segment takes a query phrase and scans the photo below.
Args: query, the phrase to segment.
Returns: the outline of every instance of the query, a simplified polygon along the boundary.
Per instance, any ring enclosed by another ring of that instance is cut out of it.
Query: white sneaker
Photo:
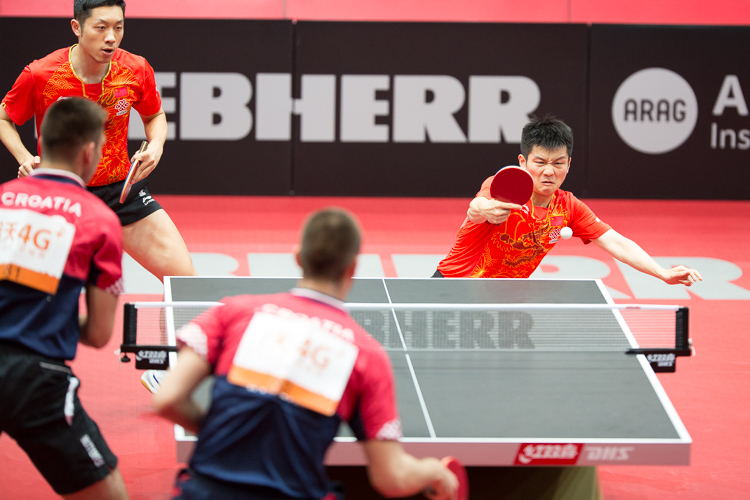
[[[141,378],[141,382],[145,388],[153,394],[157,393],[160,385],[167,372],[164,370],[146,370],[143,374]]]

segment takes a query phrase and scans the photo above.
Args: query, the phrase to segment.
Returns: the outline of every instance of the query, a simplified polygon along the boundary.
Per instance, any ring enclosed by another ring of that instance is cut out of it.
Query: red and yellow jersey
[[[465,220],[458,232],[453,248],[437,267],[444,277],[520,278],[528,278],[560,238],[560,229],[567,226],[573,230],[573,235],[580,238],[586,243],[599,237],[611,228],[597,218],[591,209],[569,192],[558,189],[547,208],[534,206],[530,200],[522,210],[513,210],[506,221],[497,225],[486,222],[478,224]],[[494,176],[487,179],[477,195],[490,199],[490,185]]]
[[[37,137],[39,136],[42,121],[48,107],[58,100],[74,96],[87,98],[96,102],[107,111],[108,117],[105,127],[106,142],[100,164],[88,185],[95,186],[111,184],[125,179],[130,165],[127,147],[127,135],[131,106],[143,116],[151,116],[161,111],[161,99],[155,84],[154,71],[144,58],[120,49],[116,50],[107,73],[100,84],[84,84],[74,70],[70,57],[73,46],[58,50],[39,60],[33,62],[26,67],[2,102],[6,112],[17,126],[36,116]],[[41,142],[38,147],[41,156]]]

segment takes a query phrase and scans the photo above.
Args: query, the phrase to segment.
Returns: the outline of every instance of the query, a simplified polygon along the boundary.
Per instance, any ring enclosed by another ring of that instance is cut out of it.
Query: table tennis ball
[[[571,228],[569,227],[563,227],[560,231],[560,236],[564,239],[568,239],[572,236],[573,232]]]

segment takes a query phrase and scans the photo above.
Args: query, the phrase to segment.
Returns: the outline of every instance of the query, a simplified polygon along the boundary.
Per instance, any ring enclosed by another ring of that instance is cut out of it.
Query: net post
[[[688,307],[680,307],[676,312],[676,330],[675,347],[679,350],[690,350],[689,330],[688,326],[689,320],[689,311]]]
[[[135,345],[137,342],[137,310],[134,304],[130,303],[124,304],[123,325],[123,345]]]

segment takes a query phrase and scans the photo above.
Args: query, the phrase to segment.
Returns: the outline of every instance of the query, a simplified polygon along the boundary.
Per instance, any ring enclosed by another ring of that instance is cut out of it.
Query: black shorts
[[[92,485],[108,476],[117,465],[117,459],[105,442],[97,426],[82,408],[78,395],[79,381],[65,363],[42,356],[18,344],[0,340],[0,433],[5,432],[19,444],[57,494],[61,495],[74,493]]]
[[[119,198],[124,182],[122,181],[111,184],[100,186],[89,186],[88,190],[101,199],[116,213],[120,220],[121,225],[125,226],[141,220],[162,208],[156,200],[151,195],[147,187],[148,183],[148,179],[143,179],[132,186],[131,190],[124,204],[119,203]]]

